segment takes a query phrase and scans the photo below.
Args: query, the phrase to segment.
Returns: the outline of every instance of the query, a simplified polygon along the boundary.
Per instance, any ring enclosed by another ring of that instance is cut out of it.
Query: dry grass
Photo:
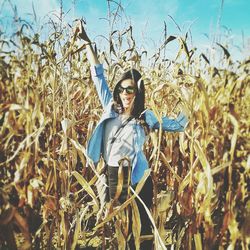
[[[102,163],[95,170],[90,163],[87,169],[86,144],[102,111],[92,84],[84,50],[73,53],[78,49],[72,41],[64,42],[67,38],[62,30],[53,33],[45,42],[41,42],[38,35],[27,35],[28,26],[22,25],[19,32],[10,40],[1,38],[0,65],[0,177],[0,247],[7,249],[16,249],[13,237],[22,236],[24,250],[31,247],[74,249],[75,245],[102,247],[105,240],[110,249],[125,245],[126,227],[124,220],[129,208],[126,204],[119,208],[110,209],[105,217],[98,172]],[[147,92],[147,107],[153,110],[158,117],[165,114],[173,116],[184,106],[190,112],[190,121],[185,133],[162,133],[161,129],[151,133],[145,151],[153,171],[154,189],[154,206],[152,214],[155,224],[154,236],[156,249],[161,249],[164,241],[175,245],[176,249],[248,249],[250,242],[250,216],[249,185],[250,181],[249,134],[249,104],[250,96],[249,79],[250,61],[234,62],[225,47],[221,47],[225,54],[217,68],[210,64],[209,55],[199,54],[189,48],[186,40],[182,37],[169,37],[153,58],[147,58],[151,63],[151,67],[142,65],[142,57],[146,57],[145,53],[137,50],[131,26],[125,32],[113,32],[109,37],[110,51],[100,51],[100,60],[106,63],[107,75],[111,88],[115,81],[115,76],[123,69],[133,65],[143,73]],[[180,49],[174,62],[162,61],[160,55],[169,42],[179,42]],[[140,240],[136,226],[133,227],[136,243]],[[138,217],[138,212],[133,204],[134,218]],[[119,217],[115,225],[111,223],[114,216]],[[141,221],[136,221],[138,228]]]

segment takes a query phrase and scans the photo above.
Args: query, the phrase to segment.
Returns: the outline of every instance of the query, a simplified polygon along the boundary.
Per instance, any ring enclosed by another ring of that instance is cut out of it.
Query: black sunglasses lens
[[[118,92],[121,93],[125,90],[127,94],[133,94],[135,92],[135,88],[131,86],[129,86],[125,88],[121,86],[118,87]]]
[[[135,91],[134,87],[127,87],[126,90],[127,94],[133,94]]]
[[[125,89],[121,86],[118,86],[118,92],[119,94],[123,92],[124,90]]]

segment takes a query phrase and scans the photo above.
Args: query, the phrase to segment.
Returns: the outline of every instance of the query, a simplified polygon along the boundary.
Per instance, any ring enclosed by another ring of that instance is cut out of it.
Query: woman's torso
[[[131,164],[135,156],[135,135],[136,131],[135,127],[136,123],[135,119],[129,119],[128,121],[129,117],[124,115],[119,115],[115,118],[111,118],[106,121],[104,127],[103,150],[103,157],[106,163],[110,166],[119,166],[119,161],[125,157],[129,159]],[[122,128],[121,129],[122,124],[127,124]]]

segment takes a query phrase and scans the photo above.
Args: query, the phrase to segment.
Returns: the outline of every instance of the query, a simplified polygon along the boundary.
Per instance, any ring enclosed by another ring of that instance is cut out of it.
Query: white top
[[[135,124],[135,119],[130,120],[119,132],[115,141],[111,144],[112,139],[113,139],[116,132],[120,127],[128,118],[128,117],[123,115],[119,115],[118,117],[107,120],[104,129],[104,139],[103,144],[104,148],[104,152],[103,156],[106,163],[110,166],[119,166],[119,162],[122,158],[127,157],[132,162],[133,159],[135,155],[134,144],[134,132],[135,130],[133,128]]]

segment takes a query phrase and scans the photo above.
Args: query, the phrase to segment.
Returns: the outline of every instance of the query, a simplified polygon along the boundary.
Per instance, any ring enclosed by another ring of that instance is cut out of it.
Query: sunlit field
[[[76,38],[62,22],[50,22],[50,35],[44,40],[32,29],[32,25],[20,19],[17,23],[18,33],[8,35],[1,33],[0,40],[0,240],[1,249],[120,249],[125,249],[128,233],[126,220],[128,213],[132,213],[132,227],[136,246],[146,238],[140,237],[140,229],[143,225],[138,214],[138,210],[134,201],[135,195],[131,192],[131,198],[121,206],[107,208],[103,199],[104,188],[101,176],[102,162],[95,168],[86,155],[86,144],[102,112],[101,106],[91,79],[90,70],[84,48],[79,46]],[[208,51],[201,52],[190,45],[188,34],[178,35],[166,35],[165,40],[152,56],[145,50],[139,49],[133,33],[133,27],[128,25],[124,30],[111,30],[107,37],[108,45],[104,51],[96,46],[100,61],[104,63],[106,77],[112,90],[118,75],[131,66],[136,68],[142,73],[146,88],[146,106],[153,111],[159,120],[164,114],[174,118],[184,108],[189,114],[189,123],[184,133],[165,133],[161,128],[149,133],[146,146],[144,150],[150,163],[154,187],[154,203],[152,211],[148,211],[153,223],[153,234],[146,237],[153,237],[155,249],[249,249],[250,241],[250,163],[249,148],[250,136],[249,132],[250,118],[250,58],[245,58],[240,61],[234,59],[224,42],[214,43],[219,59],[215,64],[214,55]],[[168,58],[166,50],[170,44],[175,44],[178,49],[174,60]]]

